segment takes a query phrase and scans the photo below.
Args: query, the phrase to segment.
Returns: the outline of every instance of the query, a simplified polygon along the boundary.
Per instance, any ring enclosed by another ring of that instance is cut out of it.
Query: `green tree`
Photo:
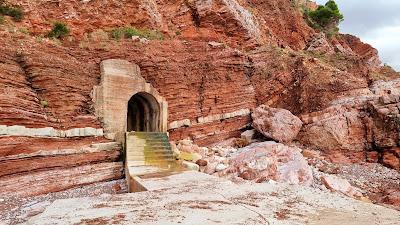
[[[344,17],[341,13],[338,6],[334,0],[330,0],[324,5],[320,5],[316,10],[312,11],[310,11],[307,13],[311,20],[315,23],[321,28],[326,31],[330,31],[337,30],[337,27],[341,21],[343,21]]]

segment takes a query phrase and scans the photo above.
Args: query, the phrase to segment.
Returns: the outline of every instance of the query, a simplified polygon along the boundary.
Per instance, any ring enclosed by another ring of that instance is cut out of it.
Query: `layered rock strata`
[[[299,138],[303,144],[314,147],[326,152],[335,152],[339,151],[356,161],[380,162],[391,168],[398,169],[400,165],[399,160],[400,159],[398,150],[400,143],[400,134],[399,115],[400,99],[399,95],[387,93],[397,93],[398,89],[396,80],[385,83],[377,82],[371,86],[371,90],[368,95],[346,98],[333,102],[332,106],[321,111],[303,115],[301,118],[305,125],[303,128]]]
[[[3,195],[10,195],[27,196],[43,194],[67,189],[69,188],[97,182],[122,178],[123,172],[123,165],[120,161],[120,153],[121,147],[118,143],[112,142],[108,142],[102,138],[92,138],[84,137],[64,139],[56,138],[2,137],[0,139],[2,145],[0,152],[0,193]]]

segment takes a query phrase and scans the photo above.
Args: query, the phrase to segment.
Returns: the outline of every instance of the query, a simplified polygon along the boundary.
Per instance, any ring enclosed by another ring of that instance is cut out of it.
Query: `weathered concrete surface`
[[[160,122],[157,131],[167,132],[167,103],[165,99],[161,97],[157,90],[140,75],[140,67],[126,60],[112,59],[102,61],[101,66],[101,86],[95,86],[93,92],[93,98],[96,114],[104,124],[105,137],[120,141],[124,141],[124,134],[127,130],[127,122],[128,102],[133,95],[141,92],[148,93],[156,99],[160,111],[159,120]]]
[[[247,184],[237,185],[225,180],[196,172],[186,172],[165,177],[147,178],[142,183],[151,191],[118,195],[104,195],[97,197],[93,197],[59,200],[47,207],[43,213],[29,219],[25,224],[88,224],[92,223],[107,224],[117,223],[122,224],[393,224],[397,224],[400,218],[400,212],[379,206],[311,188],[301,186],[281,184]]]

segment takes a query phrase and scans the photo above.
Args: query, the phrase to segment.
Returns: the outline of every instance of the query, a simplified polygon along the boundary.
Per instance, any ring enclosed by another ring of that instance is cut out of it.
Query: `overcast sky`
[[[353,34],[361,38],[361,40],[370,44],[379,50],[380,55],[383,62],[388,64],[393,67],[398,71],[400,71],[400,0],[335,0],[344,16],[344,20],[340,26],[340,32],[343,33]],[[328,0],[316,0],[317,3],[321,4],[325,4]]]

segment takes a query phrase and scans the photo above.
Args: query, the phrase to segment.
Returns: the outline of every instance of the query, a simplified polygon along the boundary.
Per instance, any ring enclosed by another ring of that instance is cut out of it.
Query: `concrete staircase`
[[[182,171],[181,167],[175,160],[168,136],[166,133],[154,132],[128,132],[126,135],[126,173],[129,186],[133,187],[136,184],[132,184],[136,178],[134,177],[140,177],[161,176],[164,174]],[[134,188],[128,188],[132,191],[137,191],[141,189],[136,187]]]

